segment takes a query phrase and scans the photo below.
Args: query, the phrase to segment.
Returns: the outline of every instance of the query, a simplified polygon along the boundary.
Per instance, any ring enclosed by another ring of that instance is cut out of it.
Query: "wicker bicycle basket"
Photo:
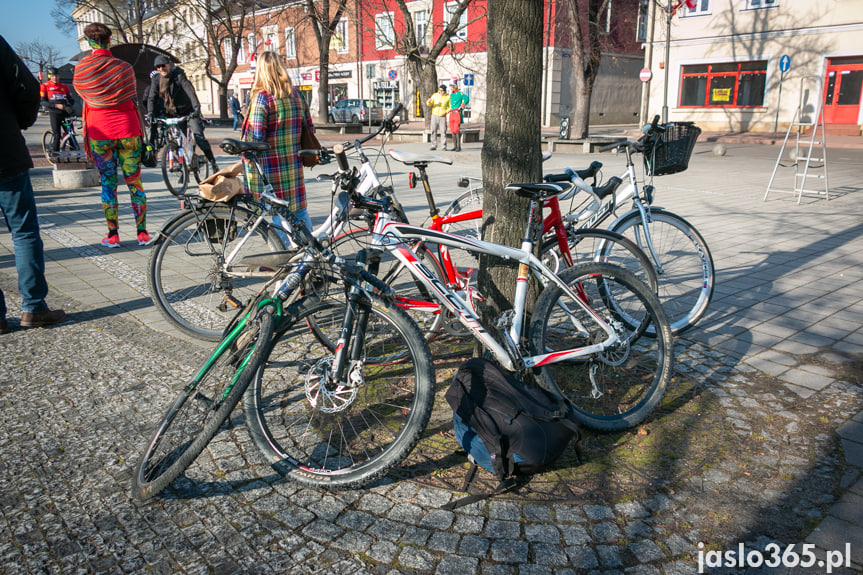
[[[668,124],[665,131],[659,134],[656,138],[654,147],[651,153],[645,153],[644,157],[648,173],[651,177],[677,173],[686,170],[697,139],[702,130],[690,122]]]

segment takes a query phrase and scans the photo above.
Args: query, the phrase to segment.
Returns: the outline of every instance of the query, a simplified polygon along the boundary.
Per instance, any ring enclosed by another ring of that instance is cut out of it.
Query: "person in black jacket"
[[[174,65],[169,58],[160,54],[153,63],[159,75],[152,77],[150,89],[147,100],[148,121],[157,113],[157,98],[161,99],[166,116],[175,117],[187,115],[191,113],[196,114],[189,122],[197,144],[211,163],[214,172],[218,170],[211,148],[204,135],[204,125],[200,117],[200,104],[197,98],[194,88],[182,69]]]
[[[0,140],[3,144],[3,152],[0,156],[0,209],[12,235],[19,290],[22,298],[22,311],[20,325],[24,327],[38,327],[54,324],[63,320],[67,314],[62,310],[50,310],[45,302],[48,286],[44,276],[44,260],[43,245],[39,231],[35,200],[29,170],[33,165],[21,130],[33,125],[37,117],[40,101],[40,84],[4,39],[0,35]],[[9,333],[6,317],[5,297],[0,289],[0,334]]]

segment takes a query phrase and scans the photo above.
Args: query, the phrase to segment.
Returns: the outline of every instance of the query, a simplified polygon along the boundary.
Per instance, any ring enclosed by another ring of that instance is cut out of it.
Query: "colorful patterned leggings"
[[[123,173],[125,183],[130,189],[132,208],[135,215],[137,232],[146,231],[146,197],[142,186],[140,174],[141,141],[139,137],[105,140],[90,140],[90,146],[96,161],[96,165],[101,177],[101,200],[110,236],[118,232],[118,200],[117,195],[118,177],[117,172],[118,164]]]

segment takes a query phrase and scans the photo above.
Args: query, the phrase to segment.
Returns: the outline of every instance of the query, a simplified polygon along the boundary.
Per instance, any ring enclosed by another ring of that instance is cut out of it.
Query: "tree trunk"
[[[438,89],[438,79],[436,67],[434,62],[423,62],[417,59],[408,59],[410,73],[418,90],[420,103],[424,114],[424,122],[426,131],[430,128],[430,109],[426,102]]]
[[[601,46],[599,34],[599,16],[606,11],[609,0],[569,0],[566,5],[570,28],[572,32],[573,42],[572,64],[573,90],[576,97],[571,120],[571,138],[576,139],[588,138],[589,134],[589,119],[592,90],[599,69],[601,58]],[[586,24],[584,11],[579,9],[587,4]],[[588,34],[585,42],[584,32]]]
[[[319,65],[320,75],[318,91],[318,96],[319,106],[316,123],[324,124],[328,122],[329,103],[328,78],[329,56],[329,40],[327,40],[324,48],[319,51]]]
[[[540,102],[542,63],[542,0],[488,0],[488,100],[482,160],[484,195],[483,240],[510,246],[519,246],[523,237],[528,201],[503,190],[505,185],[512,182],[541,182],[541,119]],[[479,259],[478,289],[487,298],[483,321],[487,322],[510,308],[518,269],[511,263],[485,256]]]

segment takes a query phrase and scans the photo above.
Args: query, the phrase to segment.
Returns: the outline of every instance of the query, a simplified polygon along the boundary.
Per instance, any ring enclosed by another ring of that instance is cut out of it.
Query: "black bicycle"
[[[78,135],[76,129],[76,123],[80,123],[80,118],[72,115],[67,115],[61,120],[60,127],[60,136],[59,152],[65,152],[80,151],[81,147],[78,141]],[[42,145],[43,153],[48,160],[52,162],[56,159],[58,152],[54,152],[54,145],[57,135],[51,130],[46,130],[42,136]]]

